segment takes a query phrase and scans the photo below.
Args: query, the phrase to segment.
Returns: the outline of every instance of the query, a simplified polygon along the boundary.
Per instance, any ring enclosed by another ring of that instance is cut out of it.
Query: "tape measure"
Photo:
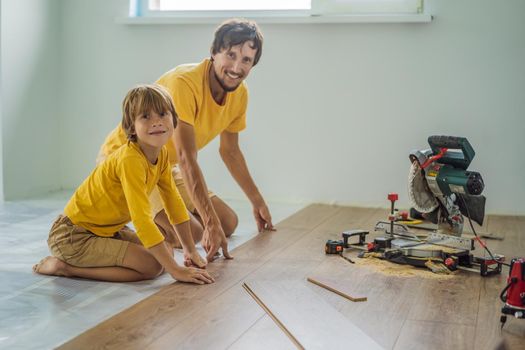
[[[328,240],[325,245],[325,253],[328,254],[341,254],[343,253],[344,243],[342,240]]]

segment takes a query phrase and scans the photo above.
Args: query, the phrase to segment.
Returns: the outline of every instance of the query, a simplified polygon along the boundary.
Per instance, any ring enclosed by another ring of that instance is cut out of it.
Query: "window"
[[[306,15],[325,15],[330,14],[334,15],[355,14],[415,14],[423,12],[423,0],[131,0],[130,16],[165,16],[209,15],[214,12],[247,13],[253,14],[258,11],[262,14],[274,14],[278,12],[287,13],[294,13]]]
[[[118,22],[132,24],[179,23],[217,23],[217,18],[246,17],[265,23],[314,23],[377,22],[431,22],[432,15],[423,13],[423,0],[130,0],[129,20],[123,19]]]
[[[216,11],[221,10],[226,11],[269,10],[309,10],[311,7],[311,0],[253,0],[249,1],[243,0],[162,0],[149,0],[149,9],[156,11]]]

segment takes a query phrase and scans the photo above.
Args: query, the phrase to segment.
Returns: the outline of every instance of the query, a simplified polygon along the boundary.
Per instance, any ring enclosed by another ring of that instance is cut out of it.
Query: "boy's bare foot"
[[[67,267],[66,263],[53,256],[48,256],[43,259],[37,264],[33,266],[33,271],[36,273],[47,275],[64,276],[68,276],[66,272]]]

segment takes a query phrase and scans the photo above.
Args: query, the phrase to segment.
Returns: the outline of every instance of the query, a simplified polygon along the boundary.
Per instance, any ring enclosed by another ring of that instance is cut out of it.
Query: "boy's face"
[[[234,91],[248,75],[253,65],[257,49],[253,49],[252,46],[254,45],[253,41],[247,41],[243,43],[221,51],[213,55],[213,66],[215,77],[225,92],[229,92]]]
[[[135,133],[137,137],[137,142],[142,146],[147,146],[153,148],[162,148],[168,141],[172,135],[174,127],[173,126],[173,118],[170,111],[161,114],[151,111],[146,114],[146,113],[136,116],[135,123]]]

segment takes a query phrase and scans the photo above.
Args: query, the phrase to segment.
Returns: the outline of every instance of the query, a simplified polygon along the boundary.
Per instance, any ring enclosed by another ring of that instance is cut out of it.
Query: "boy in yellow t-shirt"
[[[171,97],[165,89],[158,85],[141,85],[129,91],[123,103],[123,115],[122,126],[129,140],[97,167],[76,191],[64,209],[64,214],[59,216],[53,225],[49,234],[48,245],[53,256],[47,257],[34,267],[34,271],[42,274],[84,278],[107,281],[123,282],[153,279],[166,270],[176,280],[200,284],[213,283],[213,279],[203,268],[207,263],[196,251],[190,228],[187,210],[173,182],[167,150],[164,146],[170,138],[177,123],[177,118]],[[185,253],[185,266],[179,266],[174,259],[172,250],[167,244],[164,237],[153,221],[148,197],[154,187],[158,187],[166,213],[174,226]],[[130,220],[135,225],[136,233],[125,226]]]

